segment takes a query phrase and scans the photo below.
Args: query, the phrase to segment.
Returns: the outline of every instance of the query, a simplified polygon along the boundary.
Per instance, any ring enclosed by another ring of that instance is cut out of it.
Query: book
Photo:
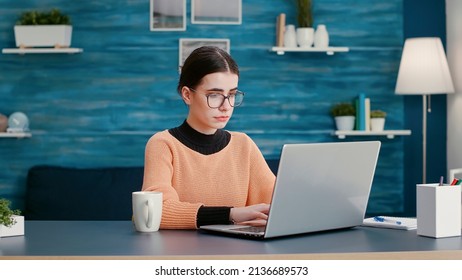
[[[370,98],[365,98],[365,129],[366,131],[370,131],[371,130],[370,125],[370,105]]]
[[[417,229],[417,218],[401,217],[379,216],[374,216],[376,217],[367,218],[363,220],[363,226],[386,228],[394,229],[409,230]]]
[[[366,97],[364,93],[360,93],[357,98],[356,101],[356,130],[362,130],[362,131],[366,130]]]
[[[283,47],[284,45],[284,35],[286,20],[286,15],[285,13],[281,13],[277,18],[276,35],[276,46],[279,47]]]

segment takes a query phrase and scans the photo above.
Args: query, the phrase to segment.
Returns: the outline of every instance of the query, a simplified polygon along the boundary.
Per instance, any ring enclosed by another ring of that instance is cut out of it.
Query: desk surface
[[[265,240],[250,240],[214,235],[192,230],[162,230],[152,233],[137,233],[130,221],[26,221],[24,236],[0,238],[0,258],[6,259],[48,257],[65,257],[146,258],[232,258],[266,258],[341,259],[349,258],[358,259],[372,258],[379,259],[388,259],[405,258],[418,259],[425,258],[462,259],[462,237],[436,239],[418,236],[415,230],[409,231],[363,227]]]

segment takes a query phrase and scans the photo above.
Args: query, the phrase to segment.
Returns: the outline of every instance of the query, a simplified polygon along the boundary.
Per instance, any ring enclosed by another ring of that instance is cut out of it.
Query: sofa
[[[131,197],[132,192],[141,190],[143,179],[144,167],[123,167],[81,168],[44,165],[30,167],[27,177],[24,215],[27,220],[130,220],[132,216]],[[266,160],[272,171],[276,174],[279,160]]]

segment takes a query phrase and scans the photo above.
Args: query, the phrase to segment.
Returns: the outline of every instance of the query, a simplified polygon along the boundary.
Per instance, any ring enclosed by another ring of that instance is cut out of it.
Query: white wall
[[[448,94],[447,101],[448,114],[447,133],[448,142],[447,151],[447,157],[448,169],[455,168],[462,168],[462,16],[462,1],[458,0],[446,0],[447,26],[447,53],[448,61],[452,76],[455,88],[455,94]]]

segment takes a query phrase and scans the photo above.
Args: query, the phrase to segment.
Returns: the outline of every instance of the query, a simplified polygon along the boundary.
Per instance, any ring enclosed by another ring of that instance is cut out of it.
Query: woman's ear
[[[190,105],[191,101],[191,91],[188,87],[184,86],[183,86],[181,90],[181,94],[182,98],[186,105]]]

